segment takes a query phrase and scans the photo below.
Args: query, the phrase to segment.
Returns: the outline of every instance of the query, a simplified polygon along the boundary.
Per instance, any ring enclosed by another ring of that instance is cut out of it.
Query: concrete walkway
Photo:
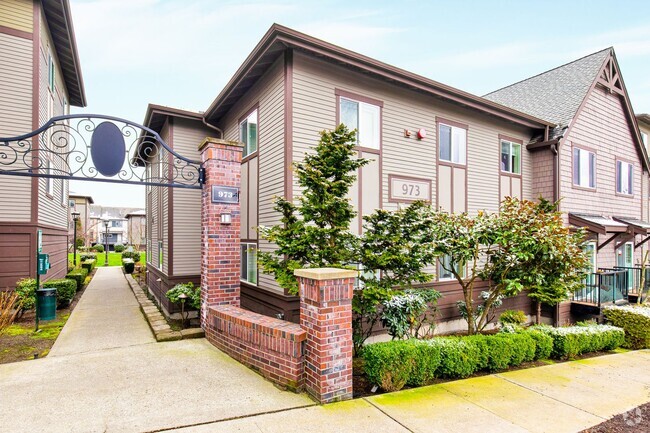
[[[0,365],[0,432],[141,432],[162,431],[195,432],[408,432],[513,433],[526,432],[573,433],[650,401],[650,351],[631,352],[470,379],[318,407],[305,396],[282,391],[216,349],[203,339],[156,343],[119,268],[100,268],[75,309],[49,356],[43,359]]]

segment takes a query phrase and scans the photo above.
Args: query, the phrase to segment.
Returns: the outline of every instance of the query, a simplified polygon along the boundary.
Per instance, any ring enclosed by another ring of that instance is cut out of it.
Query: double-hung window
[[[515,174],[521,174],[521,144],[512,142],[507,140],[501,140],[501,171],[503,172]]]
[[[617,160],[616,163],[616,192],[620,194],[631,195],[633,194],[633,173],[634,169],[633,165],[625,161]]]
[[[341,97],[339,110],[340,116],[340,122],[346,125],[349,130],[357,130],[357,144],[361,147],[377,150],[380,150],[380,107],[369,103],[358,101],[345,97]]]
[[[451,270],[454,270],[461,278],[465,278],[465,267],[457,263],[453,263],[450,256],[446,255],[440,258],[438,264],[438,277],[439,281],[450,280],[455,280],[456,278]]]
[[[240,279],[251,284],[257,284],[258,277],[257,254],[257,244],[253,243],[246,243],[242,242],[240,246],[241,250],[241,272]]]
[[[466,143],[467,133],[466,129],[441,123],[439,125],[439,160],[464,165],[466,164]]]
[[[53,196],[54,190],[54,179],[50,177],[45,178],[46,186],[46,193],[51,196]],[[50,156],[46,156],[45,163],[45,170],[46,174],[51,175],[53,174],[52,160],[48,157]]]
[[[258,148],[258,110],[254,109],[244,120],[240,121],[240,141],[244,144],[243,157],[245,157],[256,152]]]
[[[573,152],[573,184],[577,186],[588,188],[596,188],[596,155],[594,152],[583,149],[582,148],[574,147]]]

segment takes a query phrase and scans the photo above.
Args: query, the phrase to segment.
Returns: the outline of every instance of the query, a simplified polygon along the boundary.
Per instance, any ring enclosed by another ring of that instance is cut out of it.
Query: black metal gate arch
[[[124,119],[112,116],[92,114],[73,114],[53,117],[38,129],[20,136],[0,138],[0,175],[24,176],[170,187],[192,189],[201,189],[205,181],[205,173],[201,161],[194,161],[175,152],[160,136],[157,132],[143,125]],[[149,170],[144,169],[149,164]]]

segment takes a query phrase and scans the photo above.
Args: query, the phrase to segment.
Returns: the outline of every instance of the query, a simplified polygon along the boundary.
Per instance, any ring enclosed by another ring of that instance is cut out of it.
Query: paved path
[[[131,432],[172,431],[187,433],[228,432],[395,432],[526,433],[530,432],[573,433],[650,401],[650,351],[631,352],[470,379],[318,407],[305,396],[282,391],[216,349],[203,339],[155,343],[119,268],[100,268],[65,327],[49,356],[43,359],[0,365],[0,432]]]

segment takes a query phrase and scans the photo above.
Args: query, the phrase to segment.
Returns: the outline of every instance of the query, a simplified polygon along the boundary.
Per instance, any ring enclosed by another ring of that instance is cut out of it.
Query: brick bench
[[[259,314],[230,305],[209,306],[206,324],[206,338],[218,348],[245,365],[255,370],[268,379],[290,390],[297,391],[301,390],[303,386],[302,364],[303,360],[303,347],[308,334],[297,324]]]

